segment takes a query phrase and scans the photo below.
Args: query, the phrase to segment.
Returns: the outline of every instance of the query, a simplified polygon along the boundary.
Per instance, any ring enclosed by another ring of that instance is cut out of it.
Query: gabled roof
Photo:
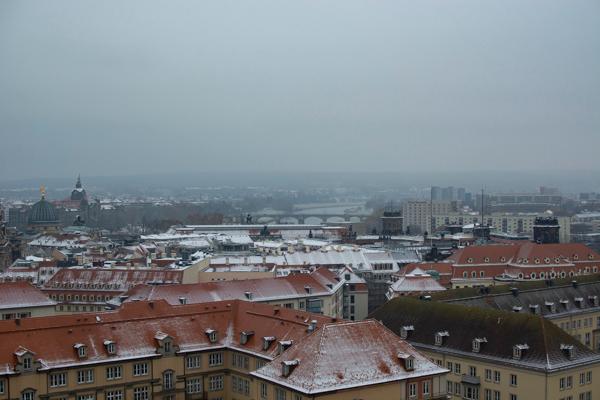
[[[29,282],[8,282],[0,283],[0,309],[22,308],[33,307],[53,306],[57,304],[50,299],[39,290],[30,284]]]
[[[330,295],[344,283],[337,280],[335,274],[326,268],[321,268],[310,274],[294,274],[283,277],[213,282],[204,282],[191,284],[169,285],[140,285],[125,293],[128,297],[127,301],[164,299],[171,304],[178,304],[180,297],[185,297],[188,304],[219,300],[235,299],[261,301],[306,296],[319,296]],[[310,287],[310,293],[306,290]],[[252,297],[248,297],[247,292]]]
[[[440,351],[453,352],[473,357],[488,357],[498,361],[521,367],[548,371],[572,367],[583,363],[600,362],[600,354],[595,353],[548,320],[532,314],[515,313],[406,298],[397,298],[390,301],[369,316],[379,320],[394,332],[400,335],[403,326],[414,326],[407,339],[417,347]],[[519,361],[513,359],[513,345],[526,344],[530,347]],[[487,338],[487,343],[483,345],[478,353],[472,353],[472,340],[483,337]],[[448,330],[449,335],[441,347],[435,346],[435,333]],[[561,349],[562,344],[572,345],[576,350],[576,359],[570,359]]]
[[[419,353],[410,345],[374,319],[358,322],[350,322],[326,325],[277,357],[270,363],[252,374],[260,378],[265,379],[307,394],[315,394],[354,387],[400,380],[428,375],[443,374],[446,370],[437,366]],[[414,370],[407,372],[399,355],[405,358],[409,356],[414,356]],[[288,376],[282,376],[281,362],[295,367]]]
[[[163,301],[126,303],[117,312],[91,313],[76,315],[30,318],[22,319],[18,324],[10,320],[0,322],[0,374],[12,371],[15,364],[14,353],[23,347],[35,353],[35,359],[41,361],[45,368],[58,368],[87,364],[157,356],[156,336],[159,331],[173,338],[173,342],[180,352],[203,351],[226,347],[258,355],[269,360],[277,355],[277,346],[273,345],[263,351],[262,336],[272,336],[280,340],[298,341],[307,334],[309,321],[316,320],[318,328],[333,319],[296,310],[280,309],[269,305],[239,301],[226,301],[192,305],[172,306]],[[116,343],[116,354],[109,355],[103,343],[107,338]],[[73,347],[77,344],[85,345],[87,349],[86,359],[80,359]],[[218,332],[217,343],[211,343],[205,332],[208,327]],[[251,330],[255,332],[244,345],[240,343],[240,332]]]
[[[407,275],[401,277],[395,282],[393,282],[389,288],[395,292],[418,292],[423,293],[447,290],[429,275],[422,272],[419,274],[417,269]]]

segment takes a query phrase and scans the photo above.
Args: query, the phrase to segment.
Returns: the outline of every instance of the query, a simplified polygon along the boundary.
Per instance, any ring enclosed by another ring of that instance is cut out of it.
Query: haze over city
[[[466,172],[475,170],[496,171],[600,171],[600,113],[600,3],[593,1],[554,2],[542,1],[376,1],[283,2],[262,0],[245,3],[233,1],[187,2],[129,1],[116,4],[88,1],[3,1],[0,5],[0,137],[4,150],[0,163],[0,180],[42,177],[71,179],[75,171],[88,176],[233,172]]]

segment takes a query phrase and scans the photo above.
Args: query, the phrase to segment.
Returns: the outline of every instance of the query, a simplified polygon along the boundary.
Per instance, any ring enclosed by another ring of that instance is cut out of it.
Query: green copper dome
[[[42,197],[40,201],[36,202],[32,207],[29,213],[28,222],[30,224],[36,224],[40,225],[49,224],[55,224],[59,222],[58,215],[55,208],[52,204],[45,200],[45,197]]]

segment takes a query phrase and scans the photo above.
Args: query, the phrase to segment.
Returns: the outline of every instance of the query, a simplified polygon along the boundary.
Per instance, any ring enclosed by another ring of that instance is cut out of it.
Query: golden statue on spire
[[[44,198],[45,198],[46,193],[46,189],[44,185],[41,185],[40,188],[41,197]]]

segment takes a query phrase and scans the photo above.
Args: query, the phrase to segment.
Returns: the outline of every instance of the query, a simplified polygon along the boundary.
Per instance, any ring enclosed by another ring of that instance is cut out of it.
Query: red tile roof
[[[269,305],[239,301],[227,301],[181,306],[172,306],[163,301],[127,303],[116,312],[93,313],[62,316],[31,318],[15,321],[0,321],[0,375],[13,372],[16,360],[14,353],[23,348],[34,353],[34,359],[40,361],[43,368],[58,368],[85,363],[110,362],[126,359],[153,357],[157,355],[157,343],[155,337],[159,331],[172,337],[180,352],[200,351],[226,347],[255,354],[271,360],[277,353],[277,343],[273,343],[267,350],[263,350],[263,337],[272,336],[278,340],[290,340],[297,342],[307,334],[309,322],[316,319],[318,328],[333,319],[296,310],[280,309]],[[74,347],[77,343],[87,346],[87,357],[80,360]],[[104,345],[105,340],[114,341],[117,350],[115,355],[108,354]],[[209,328],[218,331],[218,341],[211,344],[205,332]],[[240,336],[242,331],[253,331],[246,344],[240,344]]]
[[[50,299],[34,286],[27,282],[19,281],[21,282],[8,282],[0,283],[0,309],[22,308],[31,307],[54,306],[56,303]]]
[[[59,270],[49,281],[44,284],[44,288],[100,289],[116,289],[124,291],[138,284],[149,283],[157,284],[172,283],[181,283],[183,276],[183,270],[153,269],[127,269],[65,268]]]
[[[230,299],[248,299],[246,293],[249,293],[254,301],[267,301],[273,299],[306,296],[320,296],[332,294],[342,282],[336,280],[336,275],[326,268],[321,268],[310,274],[295,274],[284,277],[226,281],[173,285],[139,285],[126,293],[128,297],[127,301],[164,299],[171,304],[179,304],[180,297],[185,297],[188,304]],[[307,288],[311,290],[310,295]],[[326,285],[331,285],[331,289]]]

